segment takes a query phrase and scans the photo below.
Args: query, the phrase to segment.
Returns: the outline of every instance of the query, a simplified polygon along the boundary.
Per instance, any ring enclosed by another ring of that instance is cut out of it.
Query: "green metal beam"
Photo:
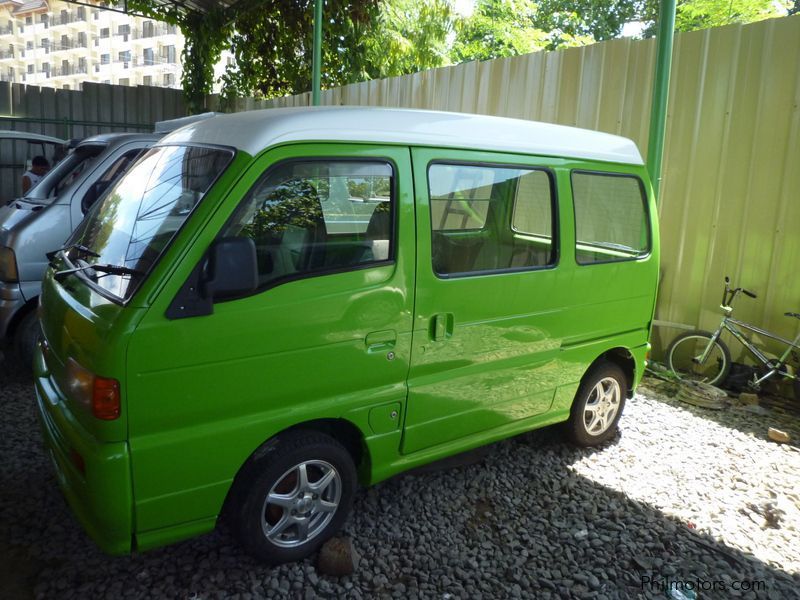
[[[312,68],[312,105],[317,107],[320,103],[321,75],[321,65],[322,27],[323,0],[315,0],[314,13],[313,53]]]
[[[676,9],[676,0],[660,0],[658,31],[657,36],[657,50],[653,89],[647,158],[647,166],[655,193],[656,201],[659,201],[663,152],[664,146],[669,87]]]

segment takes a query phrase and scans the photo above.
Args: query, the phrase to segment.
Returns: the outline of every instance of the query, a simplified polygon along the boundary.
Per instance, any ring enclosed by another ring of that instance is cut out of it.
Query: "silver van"
[[[86,211],[127,169],[141,153],[160,138],[161,134],[138,134],[122,133],[92,136],[82,141],[35,186],[25,195],[0,208],[0,337],[13,341],[15,351],[25,363],[29,362],[38,333],[35,311],[41,287],[41,280],[48,263],[46,254],[61,247],[74,228],[81,222]]]
[[[120,133],[96,135],[83,140],[34,187],[24,196],[0,207],[0,341],[13,341],[16,354],[29,365],[39,332],[35,313],[43,276],[48,263],[47,253],[59,249],[82,220],[85,213],[127,170],[140,155],[164,135],[186,125],[215,116],[219,113],[210,112],[155,123],[154,133]]]
[[[5,204],[8,200],[18,197],[21,192],[23,174],[31,168],[32,159],[37,156],[44,156],[51,165],[55,165],[66,155],[70,148],[70,141],[46,135],[24,131],[8,130],[0,130],[0,188],[0,203]]]

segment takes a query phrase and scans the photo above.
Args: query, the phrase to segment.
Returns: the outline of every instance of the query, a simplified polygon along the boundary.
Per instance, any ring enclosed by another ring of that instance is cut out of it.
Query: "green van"
[[[340,107],[257,111],[215,117],[178,130],[151,148],[89,213],[63,249],[53,254],[41,297],[42,338],[34,366],[38,404],[45,439],[62,488],[75,514],[100,547],[113,554],[148,549],[207,532],[224,516],[237,538],[255,557],[274,563],[299,559],[314,551],[344,523],[358,484],[371,485],[410,468],[533,429],[561,422],[575,443],[594,446],[614,436],[623,407],[643,374],[657,286],[658,234],[652,190],[639,153],[631,141],[615,136],[548,124],[483,116],[406,110]]]

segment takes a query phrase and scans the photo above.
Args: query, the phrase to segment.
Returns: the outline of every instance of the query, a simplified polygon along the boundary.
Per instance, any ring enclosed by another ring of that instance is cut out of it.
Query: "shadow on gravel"
[[[78,598],[97,597],[140,598],[312,597],[565,598],[666,598],[663,586],[668,580],[700,584],[700,597],[795,598],[800,579],[698,533],[647,505],[574,473],[570,466],[585,456],[602,456],[609,448],[583,451],[562,443],[554,427],[490,446],[468,464],[403,475],[359,493],[344,533],[352,537],[362,560],[355,574],[338,579],[317,575],[313,560],[271,568],[255,563],[235,546],[224,528],[194,540],[130,557],[110,557],[100,553],[79,527],[62,498],[40,442],[32,388],[25,376],[0,365],[0,572],[4,598]],[[748,581],[760,587],[756,593],[733,590],[734,582]],[[717,591],[701,589],[711,584]]]

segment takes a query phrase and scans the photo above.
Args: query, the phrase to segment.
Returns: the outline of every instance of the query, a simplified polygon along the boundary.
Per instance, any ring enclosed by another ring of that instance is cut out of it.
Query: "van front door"
[[[414,213],[409,148],[360,145],[312,144],[287,146],[269,151],[236,184],[199,240],[196,254],[179,278],[182,285],[215,237],[249,237],[255,242],[259,288],[248,295],[216,301],[211,315],[169,319],[167,307],[177,295],[176,288],[166,293],[166,301],[152,307],[133,335],[128,352],[130,371],[130,439],[139,531],[156,529],[179,517],[188,521],[215,515],[236,472],[254,450],[278,432],[305,423],[340,419],[394,438],[399,448],[411,343],[414,265]]]
[[[560,346],[556,326],[560,315],[557,218],[554,174],[542,163],[528,157],[452,151],[446,152],[416,148],[411,151],[415,178],[417,235],[417,277],[412,358],[402,452],[407,454],[470,436],[519,425],[518,421],[538,416],[549,408],[558,379],[557,357]]]

